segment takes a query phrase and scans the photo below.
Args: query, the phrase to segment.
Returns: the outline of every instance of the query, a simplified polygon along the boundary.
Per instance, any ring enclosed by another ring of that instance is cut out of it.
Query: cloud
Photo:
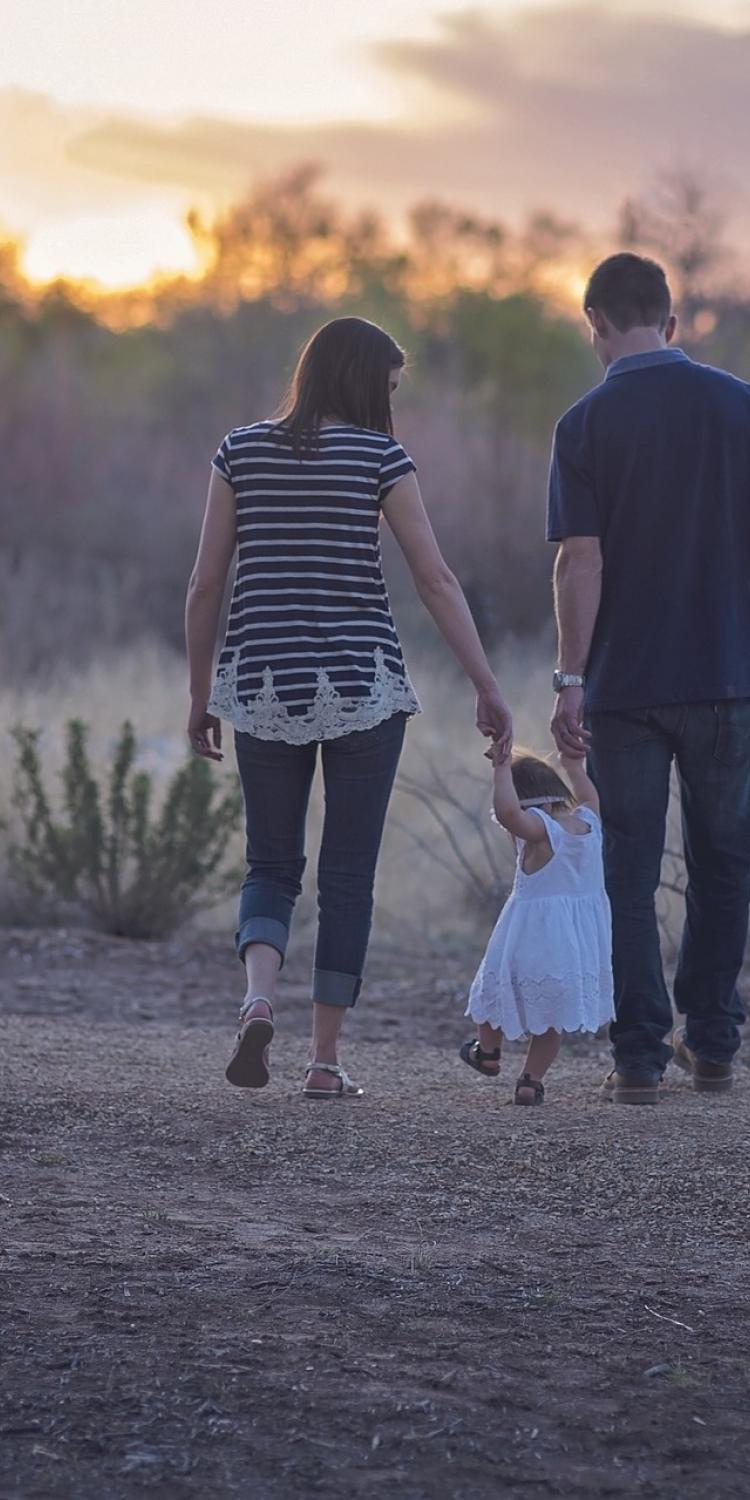
[[[509,219],[542,205],[601,227],[611,221],[619,200],[666,166],[685,163],[727,184],[743,184],[750,131],[750,27],[727,30],[713,20],[690,20],[669,6],[650,16],[612,0],[608,3],[539,5],[502,21],[490,11],[463,12],[444,18],[436,41],[395,41],[377,46],[374,56],[404,92],[403,119],[388,125],[353,123],[295,129],[197,116],[172,124],[124,115],[66,111],[39,96],[0,96],[0,141],[24,110],[26,125],[12,161],[0,161],[0,185],[12,178],[8,201],[16,202],[20,175],[25,175],[27,199],[76,193],[89,202],[159,192],[185,204],[193,197],[223,201],[242,192],[249,182],[303,160],[316,160],[328,167],[332,189],[358,202],[369,201],[394,212],[421,198],[438,196]]]
[[[476,13],[450,19],[440,40],[430,43],[393,42],[380,50],[385,64],[407,80],[416,77],[436,94],[459,100],[467,113],[460,133],[464,147],[478,154],[512,203],[531,199],[601,219],[622,192],[639,184],[657,168],[679,161],[739,182],[745,178],[750,118],[750,30],[731,32],[707,21],[681,19],[677,14],[644,15],[614,6],[585,4],[530,10],[504,26]]]

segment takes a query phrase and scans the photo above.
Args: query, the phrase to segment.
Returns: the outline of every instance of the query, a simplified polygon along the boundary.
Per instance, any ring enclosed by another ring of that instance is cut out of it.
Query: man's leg
[[[610,1032],[617,1072],[646,1078],[662,1074],[671,1052],[664,1040],[672,1026],[672,1011],[663,976],[655,897],[660,881],[668,804],[672,745],[668,731],[654,712],[593,713],[590,720],[592,739],[588,766],[600,796],[604,835],[605,876],[613,916],[613,959],[616,1017]]]
[[[745,952],[750,894],[750,700],[729,700],[723,703],[690,705],[677,758],[681,785],[684,845],[688,879],[685,926],[675,982],[675,1000],[678,1010],[686,1015],[685,1044],[701,1061],[717,1064],[728,1064],[741,1043],[739,1029],[745,1018],[736,987]]]

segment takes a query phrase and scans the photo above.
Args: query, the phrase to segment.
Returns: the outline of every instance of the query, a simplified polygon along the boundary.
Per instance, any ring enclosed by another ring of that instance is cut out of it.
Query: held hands
[[[507,751],[502,748],[499,742],[494,741],[484,753],[484,757],[488,759],[492,765],[493,769],[497,770],[509,764],[511,756],[512,745]]]
[[[584,691],[582,687],[571,686],[563,689],[557,696],[550,727],[558,750],[561,756],[571,762],[583,760],[587,753],[590,734],[583,726],[584,702]]]
[[[476,710],[476,724],[481,734],[493,741],[488,757],[492,758],[492,752],[498,751],[502,760],[507,759],[512,749],[513,727],[511,710],[497,687],[493,684],[492,688],[478,692]]]
[[[222,734],[220,719],[208,712],[205,700],[192,700],[187,729],[187,734],[192,750],[199,756],[220,762],[224,758],[221,750]]]

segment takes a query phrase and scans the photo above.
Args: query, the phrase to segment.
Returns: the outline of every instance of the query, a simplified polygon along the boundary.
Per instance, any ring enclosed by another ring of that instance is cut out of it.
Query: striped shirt
[[[209,707],[237,729],[264,739],[298,743],[335,738],[350,731],[368,729],[399,712],[417,713],[420,706],[408,677],[383,578],[380,548],[381,505],[396,482],[416,467],[403,449],[391,436],[347,425],[323,427],[315,446],[298,458],[278,426],[267,421],[230,431],[213,459],[213,466],[232,487],[236,501],[238,558],[226,638]]]

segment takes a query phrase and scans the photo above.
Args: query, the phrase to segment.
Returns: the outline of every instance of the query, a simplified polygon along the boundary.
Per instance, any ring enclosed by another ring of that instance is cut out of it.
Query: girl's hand
[[[511,749],[505,750],[499,742],[493,742],[489,748],[484,752],[484,757],[488,759],[495,769],[506,765],[510,759]]]
[[[188,738],[193,751],[201,757],[220,762],[224,758],[221,749],[222,735],[221,720],[207,711],[207,704],[205,700],[192,700],[187,729]]]

